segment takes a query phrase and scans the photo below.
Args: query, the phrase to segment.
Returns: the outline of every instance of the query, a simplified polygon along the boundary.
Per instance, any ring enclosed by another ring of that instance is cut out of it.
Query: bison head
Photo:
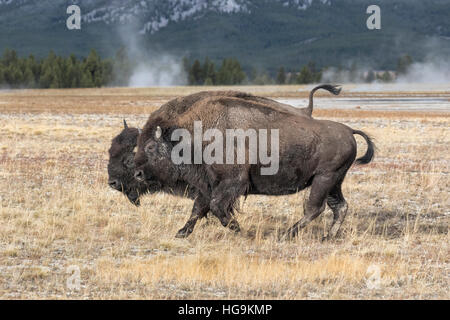
[[[159,182],[155,181],[139,182],[134,178],[135,166],[134,160],[136,147],[140,129],[128,127],[124,119],[124,128],[120,134],[113,139],[109,152],[108,172],[109,178],[108,183],[110,187],[125,194],[130,201],[130,202],[139,207],[140,201],[140,196],[148,192],[154,192],[158,191]]]
[[[138,149],[135,158],[136,169],[134,174],[136,181],[148,183],[151,180],[164,181],[164,184],[169,186],[176,184],[179,179],[179,168],[172,163],[171,158],[171,151],[173,146],[169,138],[170,134],[170,130],[164,130],[158,125],[150,127],[146,127],[141,135],[140,135],[138,143]]]

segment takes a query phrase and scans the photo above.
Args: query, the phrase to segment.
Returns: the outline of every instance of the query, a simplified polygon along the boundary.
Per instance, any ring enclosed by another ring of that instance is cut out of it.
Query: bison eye
[[[153,141],[149,141],[145,146],[144,151],[147,153],[151,153],[155,151],[156,149],[156,142]]]
[[[128,156],[124,159],[124,163],[123,161],[125,167],[129,168],[133,168],[134,166],[134,155],[130,155]]]

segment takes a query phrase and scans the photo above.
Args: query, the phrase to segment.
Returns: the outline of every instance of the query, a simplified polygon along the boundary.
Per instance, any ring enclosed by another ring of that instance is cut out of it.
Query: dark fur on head
[[[134,149],[136,148],[139,135],[139,128],[128,127],[125,122],[125,127],[120,134],[113,139],[109,151],[109,161],[108,165],[109,185],[114,189],[121,192],[126,195],[130,202],[137,206],[140,204],[140,196],[149,193],[155,193],[160,191],[175,194],[187,196],[190,198],[195,198],[196,194],[195,190],[187,186],[187,184],[175,179],[171,179],[159,180],[158,177],[164,177],[164,170],[157,175],[151,172],[146,172],[146,180],[142,182],[137,181],[134,177],[135,169],[135,163],[134,161],[135,153]]]
[[[139,182],[135,180],[134,175],[135,168],[134,161],[135,154],[134,150],[137,145],[137,141],[139,134],[139,130],[136,128],[129,128],[125,122],[125,127],[120,134],[113,139],[109,151],[109,161],[108,166],[109,184],[112,188],[121,192],[126,195],[130,202],[138,206],[140,203],[139,197],[143,194],[158,188],[158,183],[155,181],[154,185]]]

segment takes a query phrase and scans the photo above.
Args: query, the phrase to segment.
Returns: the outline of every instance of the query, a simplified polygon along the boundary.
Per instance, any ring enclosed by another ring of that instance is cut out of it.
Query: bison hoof
[[[228,225],[228,228],[233,231],[237,233],[240,232],[240,227],[237,221],[236,220],[232,220]]]
[[[291,241],[295,239],[297,235],[297,232],[291,230],[284,233],[279,234],[278,237],[278,241],[281,242],[287,241]]]
[[[191,232],[193,232],[188,229],[183,228],[181,229],[180,229],[177,233],[175,237],[178,238],[184,238],[188,237],[191,233]]]

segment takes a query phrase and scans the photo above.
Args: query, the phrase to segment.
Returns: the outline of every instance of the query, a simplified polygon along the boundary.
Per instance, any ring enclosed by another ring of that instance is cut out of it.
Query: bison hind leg
[[[322,240],[327,240],[335,237],[338,233],[347,213],[348,206],[346,201],[342,193],[341,184],[337,184],[331,191],[327,199],[327,203],[333,212],[333,220],[329,228],[327,235]]]
[[[304,216],[300,220],[287,230],[285,234],[280,237],[280,240],[291,239],[296,237],[299,231],[308,225],[312,221],[316,218],[324,211],[326,204],[326,200],[329,193],[336,184],[338,179],[336,173],[326,173],[328,174],[317,175],[313,178],[310,193],[308,198],[304,204]]]

